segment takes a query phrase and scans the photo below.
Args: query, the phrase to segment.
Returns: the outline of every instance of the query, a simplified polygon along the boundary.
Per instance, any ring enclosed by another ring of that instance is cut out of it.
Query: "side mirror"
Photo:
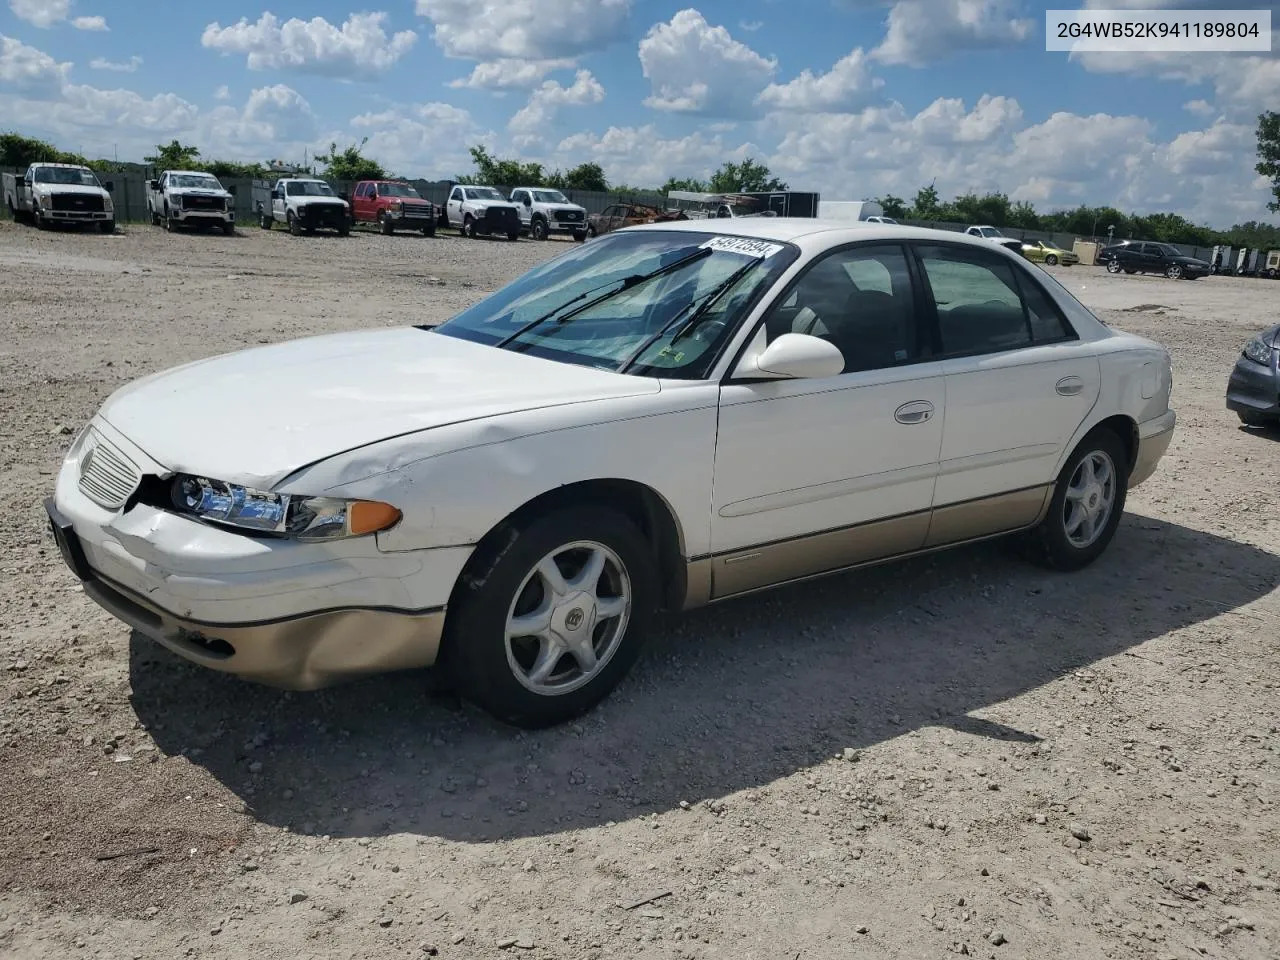
[[[104,189],[109,193],[114,193],[114,181],[107,181],[104,185]]]
[[[527,207],[531,207],[532,203],[531,197],[526,195],[523,199],[523,204]]]
[[[159,180],[155,179],[149,180],[149,185],[150,189],[155,190],[160,190],[160,185]]]
[[[827,341],[817,337],[805,334],[788,333],[780,336],[772,342],[753,361],[747,360],[739,369],[738,374],[745,376],[765,376],[795,379],[818,379],[836,376],[844,371],[845,360],[839,348]]]
[[[372,189],[368,194],[368,198],[375,200],[379,198],[378,190]]]

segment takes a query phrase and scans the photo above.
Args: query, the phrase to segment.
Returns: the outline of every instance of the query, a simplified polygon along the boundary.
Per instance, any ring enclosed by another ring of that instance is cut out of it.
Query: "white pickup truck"
[[[451,190],[443,212],[446,223],[468,237],[484,236],[493,234],[504,235],[511,241],[518,240],[521,230],[521,223],[517,205],[506,200],[498,190],[491,186],[475,185],[454,185]]]
[[[115,214],[110,187],[104,187],[90,168],[80,165],[53,163],[32,163],[21,178],[7,172],[2,178],[5,206],[13,218],[44,229],[55,223],[80,224],[96,224],[102,233],[113,233],[115,228]]]
[[[261,229],[270,229],[276,223],[286,224],[293,235],[312,234],[320,227],[333,229],[341,236],[349,236],[352,223],[350,205],[335,193],[332,187],[324,180],[308,177],[290,177],[278,179],[273,185],[267,181],[254,181],[252,191],[255,212]]]
[[[546,240],[551,233],[571,234],[576,242],[586,241],[587,212],[584,207],[573,203],[559,190],[535,187],[520,187],[511,192],[510,201],[517,206],[523,232],[538,240]]]
[[[201,228],[217,224],[227,236],[234,233],[235,219],[234,198],[212,174],[195,171],[171,170],[148,182],[147,197],[148,213],[153,224],[165,226],[171,232],[183,225],[195,225]]]

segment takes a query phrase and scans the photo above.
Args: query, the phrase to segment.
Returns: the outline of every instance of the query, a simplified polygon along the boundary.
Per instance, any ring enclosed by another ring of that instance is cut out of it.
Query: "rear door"
[[[1098,399],[1101,369],[1092,348],[1083,344],[1029,269],[1001,254],[943,241],[913,244],[926,290],[926,307],[933,315],[935,343],[944,363],[947,411],[928,546],[933,546],[1018,528],[1036,520],[1066,445]]]

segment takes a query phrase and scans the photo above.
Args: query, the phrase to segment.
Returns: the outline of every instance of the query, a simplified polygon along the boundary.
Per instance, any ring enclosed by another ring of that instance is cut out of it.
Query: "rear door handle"
[[[1082,392],[1084,385],[1082,378],[1075,376],[1070,376],[1062,378],[1058,381],[1055,388],[1057,393],[1063,396],[1075,396]]]
[[[935,409],[931,402],[924,400],[907,402],[897,408],[894,415],[897,422],[908,425],[922,423],[930,419]]]

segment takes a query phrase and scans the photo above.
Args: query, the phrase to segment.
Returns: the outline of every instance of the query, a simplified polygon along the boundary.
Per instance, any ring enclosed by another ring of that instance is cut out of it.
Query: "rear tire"
[[[558,510],[515,526],[500,528],[501,534],[459,580],[451,600],[440,664],[464,695],[506,723],[531,730],[568,721],[592,708],[616,687],[637,659],[659,598],[659,580],[648,542],[626,517],[603,506],[582,506]],[[521,620],[540,633],[510,637],[512,625]],[[593,558],[600,568],[592,574],[583,572],[586,558]],[[547,623],[538,629],[532,621],[544,609]],[[547,568],[560,591],[551,591]]]
[[[261,229],[266,230],[272,229],[273,223],[273,218],[264,210],[259,210],[259,225]]]
[[[1039,564],[1061,571],[1075,571],[1088,566],[1102,554],[1114,536],[1124,510],[1129,470],[1127,453],[1121,440],[1110,429],[1100,428],[1095,430],[1080,443],[1060,472],[1046,516],[1029,535],[1030,558]]]
[[[1248,411],[1237,411],[1237,415],[1241,423],[1245,426],[1262,428],[1274,426],[1280,422],[1280,418],[1273,417]]]

